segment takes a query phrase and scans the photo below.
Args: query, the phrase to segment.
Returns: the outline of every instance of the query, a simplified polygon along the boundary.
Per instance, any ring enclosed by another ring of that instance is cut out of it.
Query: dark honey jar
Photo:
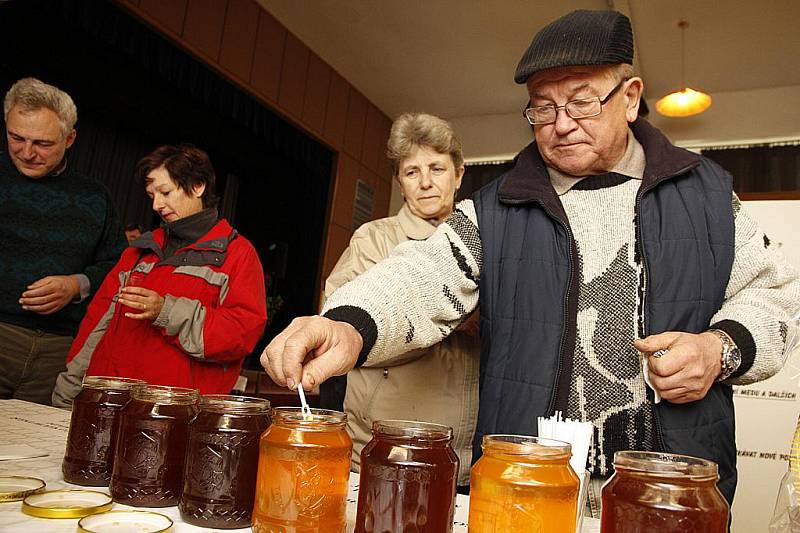
[[[717,463],[696,457],[657,452],[624,451],[615,453],[614,464],[615,472],[602,488],[601,533],[622,533],[646,531],[657,531],[661,533],[725,533],[728,529],[729,505],[716,486],[719,477]]]
[[[111,497],[117,502],[133,506],[160,507],[178,505],[181,496],[189,423],[197,413],[198,391],[194,389],[160,386],[132,389],[131,400],[121,409],[116,454],[110,486]]]
[[[446,533],[452,531],[459,460],[451,446],[452,428],[442,425],[422,422],[389,420],[373,422],[373,438],[361,451],[359,495],[355,533],[366,533],[392,531],[413,531],[421,533]]]
[[[130,400],[130,392],[133,387],[145,387],[146,383],[140,380],[116,377],[87,376],[84,380],[82,390],[73,401],[70,426],[62,469],[64,480],[70,483],[87,486],[108,486],[111,477],[115,453],[115,443],[119,410]]]
[[[189,425],[189,433],[183,491],[179,507],[184,522],[207,528],[242,528],[250,526],[254,502],[260,437],[270,424],[270,404],[268,400],[240,396],[209,395],[200,397],[200,412]]]

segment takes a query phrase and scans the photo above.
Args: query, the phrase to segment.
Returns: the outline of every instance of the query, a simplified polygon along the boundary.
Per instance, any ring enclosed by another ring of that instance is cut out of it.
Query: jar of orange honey
[[[579,479],[569,464],[571,446],[564,442],[536,437],[512,435],[484,435],[482,442],[483,455],[471,469],[470,485],[469,527],[470,533],[490,533],[502,531],[538,531],[552,533],[575,533]]]
[[[346,415],[341,412],[317,409],[304,414],[299,407],[278,407],[273,410],[272,424],[261,437],[260,444],[253,523],[253,533],[266,533],[277,531],[312,533],[344,533],[346,526],[346,505],[352,448],[352,441],[345,429]]]

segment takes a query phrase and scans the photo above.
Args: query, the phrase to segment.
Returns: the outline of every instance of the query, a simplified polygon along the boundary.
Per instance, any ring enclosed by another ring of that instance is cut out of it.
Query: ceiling
[[[800,85],[800,0],[561,0],[557,1],[499,0],[258,0],[267,10],[391,118],[404,111],[427,111],[447,118],[516,113],[527,100],[524,91],[512,81],[517,62],[539,27],[574,9],[617,9],[631,17],[635,37],[637,70],[644,79],[648,99],[681,88],[681,36],[676,22],[683,17],[691,23],[685,33],[686,60],[685,77],[686,85],[712,93]],[[768,105],[772,102],[754,102],[754,106]]]

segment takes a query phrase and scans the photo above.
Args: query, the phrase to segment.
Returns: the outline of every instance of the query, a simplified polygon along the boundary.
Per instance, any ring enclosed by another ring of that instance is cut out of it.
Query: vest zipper
[[[673,177],[683,174],[692,168],[697,165],[692,164],[672,174],[663,177],[650,184],[648,187],[640,189],[636,196],[634,217],[635,223],[635,229],[636,247],[641,258],[644,275],[645,285],[645,289],[642,293],[642,300],[641,304],[642,314],[643,333],[646,336],[650,334],[647,316],[646,300],[648,288],[647,283],[649,283],[647,260],[644,249],[641,230],[642,221],[640,215],[641,201],[644,195],[662,182]],[[651,404],[653,410],[655,430],[656,445],[660,451],[666,451],[666,447],[663,439],[663,431],[654,398],[654,393],[648,386],[647,391],[647,397]]]

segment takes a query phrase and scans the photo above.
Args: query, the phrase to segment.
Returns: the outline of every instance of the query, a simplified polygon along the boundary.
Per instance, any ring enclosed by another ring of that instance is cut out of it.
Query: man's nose
[[[560,135],[567,133],[576,127],[577,121],[571,117],[569,115],[564,107],[556,108],[556,118],[554,125],[556,133]]]
[[[22,146],[21,153],[21,157],[25,159],[32,159],[35,155],[32,142],[24,142]]]

